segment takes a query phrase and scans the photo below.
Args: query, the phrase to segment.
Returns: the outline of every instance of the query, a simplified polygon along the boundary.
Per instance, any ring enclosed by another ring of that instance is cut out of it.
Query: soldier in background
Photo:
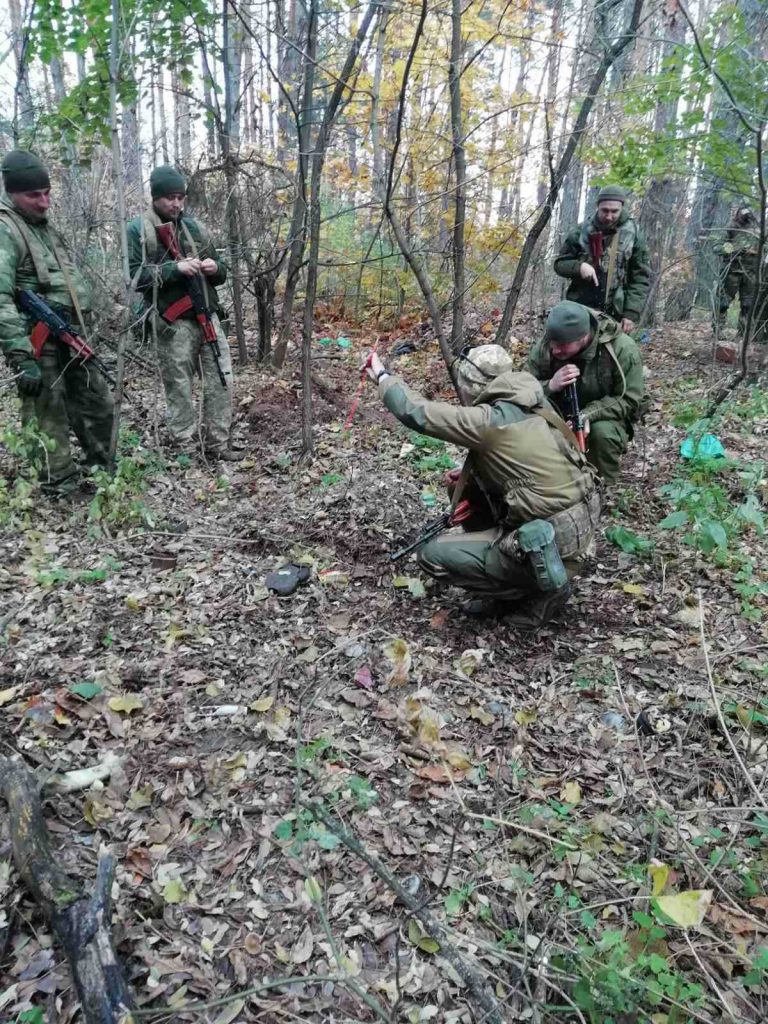
[[[627,190],[616,184],[599,190],[595,214],[588,220],[577,226],[568,234],[554,263],[556,274],[572,280],[566,292],[567,299],[606,313],[618,322],[623,332],[630,334],[636,329],[648,296],[650,280],[650,263],[646,242],[635,221],[629,214]]]
[[[727,312],[734,298],[739,297],[739,331],[743,332],[755,299],[757,284],[759,240],[759,227],[756,217],[748,207],[742,206],[735,211],[727,228],[725,241],[719,251],[721,267],[716,310],[713,326],[715,333],[719,333],[725,325]]]
[[[74,433],[82,447],[87,465],[108,467],[113,417],[112,397],[101,375],[80,359],[61,341],[49,336],[36,359],[29,336],[34,324],[16,308],[16,291],[31,290],[85,338],[91,323],[91,295],[88,283],[64,251],[62,241],[48,220],[51,185],[48,170],[34,153],[16,149],[5,156],[1,167],[6,196],[0,203],[0,347],[15,378],[21,401],[22,423],[32,424],[52,442],[52,448],[41,443],[35,461],[43,491],[57,498],[71,498],[81,487],[80,470],[72,458],[69,434]]]
[[[202,378],[202,412],[200,432],[206,457],[213,460],[238,461],[244,456],[230,448],[232,413],[232,373],[229,346],[221,325],[215,288],[226,280],[227,266],[217,254],[210,236],[196,220],[184,213],[187,190],[185,178],[176,167],[163,165],[154,169],[150,176],[151,204],[144,214],[131,220],[127,226],[130,273],[150,315],[156,317],[159,362],[168,408],[168,429],[173,443],[183,452],[193,452],[198,436],[198,421],[193,398],[193,382],[196,374]],[[188,281],[196,277],[200,279],[211,309],[219,353],[219,365],[192,307],[177,315],[171,312],[188,293]],[[163,226],[168,226],[173,244],[170,249],[159,237]]]

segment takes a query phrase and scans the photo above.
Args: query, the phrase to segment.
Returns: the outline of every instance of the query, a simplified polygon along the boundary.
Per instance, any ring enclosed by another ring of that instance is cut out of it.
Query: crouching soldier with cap
[[[588,458],[606,483],[614,482],[618,478],[621,458],[633,436],[633,423],[640,414],[645,392],[645,382],[641,356],[637,345],[610,316],[573,302],[564,301],[552,308],[547,320],[544,338],[535,344],[529,355],[527,368],[543,385],[544,393],[556,406],[565,418],[571,415],[568,398],[569,387],[575,384],[579,407],[585,419]]]
[[[33,292],[75,333],[87,340],[91,306],[90,290],[83,276],[66,256],[60,240],[48,220],[51,186],[48,171],[38,157],[28,151],[16,150],[6,154],[1,167],[6,197],[0,201],[0,346],[14,375],[21,400],[22,423],[35,425],[53,444],[40,444],[39,457],[35,458],[43,490],[55,497],[70,497],[80,488],[80,475],[71,455],[70,433],[74,431],[89,466],[108,466],[113,417],[112,398],[104,380],[92,364],[79,358],[65,343],[49,334],[35,353],[30,336],[38,324],[18,309],[19,292]]]
[[[243,457],[229,448],[232,419],[232,373],[229,346],[220,322],[215,286],[223,284],[227,275],[226,265],[218,255],[209,236],[194,219],[184,214],[187,188],[183,175],[173,166],[164,165],[154,169],[150,175],[151,205],[144,214],[131,220],[127,226],[130,272],[136,288],[143,294],[148,316],[156,317],[158,356],[168,410],[168,427],[172,442],[183,450],[192,450],[199,432],[193,398],[193,384],[196,373],[201,377],[203,394],[202,439],[206,457],[219,460],[236,461]],[[192,285],[198,288],[209,314],[204,325],[190,300]],[[206,338],[206,327],[212,334]]]
[[[547,622],[566,602],[570,594],[569,579],[591,551],[601,503],[593,472],[579,450],[571,430],[549,404],[538,381],[527,372],[514,372],[511,357],[498,345],[485,345],[462,353],[452,367],[462,405],[428,401],[387,370],[375,352],[369,356],[368,376],[378,384],[379,394],[388,410],[410,429],[469,449],[453,494],[453,508],[465,497],[486,502],[479,515],[490,521],[486,528],[453,530],[428,541],[419,552],[420,567],[434,578],[465,588],[477,596],[465,608],[471,614],[503,614],[511,625],[532,629]]]

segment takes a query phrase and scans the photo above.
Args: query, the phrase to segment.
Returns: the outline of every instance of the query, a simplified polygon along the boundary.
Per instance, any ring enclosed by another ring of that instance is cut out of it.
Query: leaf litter
[[[45,776],[96,765],[109,751],[120,756],[120,768],[85,793],[60,793],[45,811],[66,870],[91,878],[100,843],[112,845],[118,861],[114,932],[140,1006],[173,1008],[175,1021],[375,1020],[349,979],[403,1019],[472,1020],[469,996],[438,947],[380,877],[304,809],[319,799],[400,881],[413,876],[464,956],[485,973],[509,1015],[530,1016],[527,998],[514,979],[543,949],[567,963],[576,950],[573,923],[635,935],[634,909],[665,922],[665,949],[683,974],[701,977],[702,963],[745,1021],[760,995],[744,984],[766,947],[768,816],[758,809],[716,716],[699,637],[701,590],[710,658],[722,711],[755,785],[762,785],[765,626],[744,618],[727,578],[690,548],[671,549],[658,487],[672,472],[681,433],[668,422],[680,373],[690,371],[688,326],[648,353],[657,404],[626,459],[620,487],[609,495],[604,527],[618,513],[621,545],[600,537],[594,572],[579,582],[566,624],[519,636],[497,623],[464,620],[458,591],[441,592],[409,562],[394,576],[385,553],[425,521],[424,496],[440,495],[439,471],[409,471],[414,438],[391,423],[370,394],[347,437],[337,429],[356,374],[333,381],[341,400],[321,419],[314,464],[299,464],[297,423],[285,418],[247,440],[259,473],[235,467],[222,483],[201,468],[168,467],[146,493],[159,529],[186,525],[162,543],[173,559],[158,562],[156,536],[131,528],[93,540],[85,513],[37,505],[34,528],[3,540],[2,740]],[[6,950],[0,1013],[10,1019],[39,1005],[55,1005],[57,1021],[73,1021],[76,1004],[67,971],[11,865],[6,822],[0,824],[0,946]],[[271,379],[249,367],[238,379],[241,434],[273,400]],[[314,567],[309,585],[283,601],[265,591],[262,578],[288,558]],[[407,376],[449,397],[434,355],[407,356]],[[664,733],[641,734],[632,723],[648,708],[657,708],[672,725]],[[701,1020],[719,1020],[718,998],[709,987],[696,1005]],[[751,453],[748,435],[728,436],[728,452]],[[754,561],[766,563],[765,540],[751,534]],[[201,1015],[185,1005],[216,1003]],[[253,989],[289,977],[283,988]]]

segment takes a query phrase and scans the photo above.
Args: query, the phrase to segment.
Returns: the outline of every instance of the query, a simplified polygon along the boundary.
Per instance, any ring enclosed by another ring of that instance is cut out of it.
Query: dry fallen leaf
[[[290,958],[293,963],[300,964],[307,962],[311,957],[314,946],[314,941],[311,928],[309,924],[307,924],[294,944],[290,952]]]
[[[658,896],[654,901],[658,909],[677,926],[686,929],[700,927],[711,903],[713,894],[711,890],[692,890],[675,894]]]

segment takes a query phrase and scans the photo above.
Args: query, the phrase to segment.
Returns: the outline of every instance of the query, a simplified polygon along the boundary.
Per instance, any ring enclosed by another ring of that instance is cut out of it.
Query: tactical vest
[[[626,278],[628,265],[631,259],[637,238],[637,227],[634,219],[630,218],[618,228],[618,242],[615,265],[612,269],[612,279],[609,283],[607,300],[611,300],[618,289],[622,289]],[[589,235],[596,233],[596,226],[591,219],[582,224],[579,243],[585,254],[589,254]],[[611,269],[609,265],[611,245],[614,237],[613,233],[604,237],[603,253],[600,266],[607,272]]]
[[[56,305],[75,310],[83,327],[83,310],[90,311],[90,291],[81,276],[77,275],[78,286],[74,282],[71,272],[72,268],[62,253],[61,246],[57,243],[55,230],[49,223],[45,224],[48,240],[47,245],[42,242],[20,213],[5,204],[0,204],[0,221],[8,227],[22,254],[22,260],[28,259],[36,280],[22,287],[30,287]],[[28,277],[28,271],[21,264],[17,271],[24,277]]]

